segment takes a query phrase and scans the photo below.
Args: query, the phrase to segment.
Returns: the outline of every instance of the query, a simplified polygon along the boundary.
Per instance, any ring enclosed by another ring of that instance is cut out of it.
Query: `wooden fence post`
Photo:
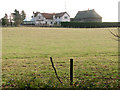
[[[70,59],[70,85],[73,85],[73,59]]]

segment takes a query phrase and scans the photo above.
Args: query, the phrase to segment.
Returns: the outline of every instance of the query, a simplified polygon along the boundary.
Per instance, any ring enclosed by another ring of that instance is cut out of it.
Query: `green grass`
[[[16,27],[12,28],[3,28],[3,49],[2,54],[3,60],[2,65],[3,75],[3,87],[7,88],[8,87],[27,87],[36,88],[40,87],[45,88],[53,87],[51,88],[60,87],[66,88],[71,87],[88,87],[86,88],[93,87],[107,88],[110,87],[118,87],[118,81],[117,83],[118,75],[118,70],[117,72],[118,64],[117,54],[118,52],[118,42],[113,39],[114,38],[109,31],[110,30],[114,32],[117,32],[117,28],[91,28],[86,29],[78,28],[50,28],[30,27]],[[74,59],[74,85],[72,86],[69,85],[69,61],[70,57]],[[52,56],[54,61],[55,66],[57,70],[58,74],[63,82],[63,84],[60,84],[57,79],[52,68],[49,58],[51,56]]]

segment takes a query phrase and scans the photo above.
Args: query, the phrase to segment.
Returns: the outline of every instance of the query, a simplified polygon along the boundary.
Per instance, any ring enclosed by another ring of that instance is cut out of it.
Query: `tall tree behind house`
[[[25,14],[24,10],[21,11],[22,21],[26,18],[26,12]]]
[[[8,26],[9,25],[9,21],[8,16],[6,13],[5,15],[2,19],[2,25],[4,26]]]
[[[20,26],[20,23],[21,25],[26,16],[25,12],[22,10],[20,14],[19,12],[16,8],[13,14],[12,12],[13,19],[15,26]]]

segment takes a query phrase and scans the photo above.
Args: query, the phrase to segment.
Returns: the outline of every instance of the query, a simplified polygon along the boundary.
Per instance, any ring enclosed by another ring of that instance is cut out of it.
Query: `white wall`
[[[61,22],[70,22],[70,18],[68,14],[65,13],[61,18]],[[67,19],[64,18],[67,17]]]
[[[45,19],[40,12],[35,18],[34,16],[35,25],[38,25],[45,24]],[[40,18],[39,19],[39,17],[40,17]],[[42,20],[42,21],[41,22],[41,20]]]

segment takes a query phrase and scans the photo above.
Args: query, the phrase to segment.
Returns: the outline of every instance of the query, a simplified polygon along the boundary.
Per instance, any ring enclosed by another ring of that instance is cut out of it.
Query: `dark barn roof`
[[[56,18],[57,17],[61,17],[66,13],[68,14],[68,16],[70,15],[66,12],[61,12],[62,13],[55,13]]]
[[[79,19],[92,18],[103,18],[98,14],[96,13],[94,9],[90,10],[82,11],[78,11],[78,12],[75,17],[74,19]]]

